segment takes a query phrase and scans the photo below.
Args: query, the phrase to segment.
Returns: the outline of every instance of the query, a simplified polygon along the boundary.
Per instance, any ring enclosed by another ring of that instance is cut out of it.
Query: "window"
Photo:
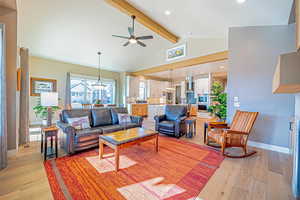
[[[71,101],[72,103],[91,104],[95,103],[97,100],[101,100],[102,105],[103,104],[115,104],[115,81],[110,79],[102,79],[102,83],[105,85],[105,89],[99,90],[94,89],[93,84],[97,83],[97,78],[91,77],[71,76]]]
[[[142,82],[142,80],[139,84],[139,99],[144,100],[146,100],[146,86],[145,82]]]

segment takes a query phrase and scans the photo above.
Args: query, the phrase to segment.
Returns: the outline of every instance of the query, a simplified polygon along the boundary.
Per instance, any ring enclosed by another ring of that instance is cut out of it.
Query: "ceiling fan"
[[[147,47],[145,46],[147,45],[142,42],[138,40],[144,40],[153,39],[153,36],[144,36],[136,37],[134,33],[135,29],[134,30],[135,26],[135,18],[137,18],[133,15],[132,17],[131,15],[132,21],[132,27],[128,27],[129,37],[123,36],[113,35],[111,36],[125,39],[129,40],[123,45],[125,47],[129,45],[130,44],[134,44],[136,43],[143,47]]]

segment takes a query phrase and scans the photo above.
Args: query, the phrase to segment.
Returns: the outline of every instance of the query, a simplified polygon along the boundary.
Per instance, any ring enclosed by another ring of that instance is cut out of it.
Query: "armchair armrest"
[[[208,126],[209,129],[214,128],[225,129],[229,129],[230,128],[228,124],[224,122],[210,122],[209,121]]]
[[[155,121],[158,122],[162,121],[162,120],[166,119],[166,115],[156,115],[154,118]]]
[[[248,135],[248,133],[246,132],[241,131],[229,130],[225,130],[225,133],[228,134],[242,135]]]
[[[139,124],[140,127],[142,127],[143,117],[139,116],[130,116],[132,122],[135,123]]]
[[[176,122],[179,123],[184,122],[184,120],[188,117],[186,116],[182,116],[184,117],[180,117],[176,119]]]
[[[61,147],[65,150],[67,154],[73,154],[75,152],[74,147],[74,143],[75,135],[76,131],[75,128],[66,123],[61,122],[63,121],[59,121],[58,120],[57,125],[61,130],[62,128],[63,133],[64,133],[60,139],[61,139]]]

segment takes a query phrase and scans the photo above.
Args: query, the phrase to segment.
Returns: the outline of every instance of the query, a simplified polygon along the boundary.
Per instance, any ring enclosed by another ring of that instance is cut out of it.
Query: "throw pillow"
[[[118,118],[119,124],[123,124],[130,123],[131,122],[131,118],[129,114],[118,113]]]
[[[88,116],[83,116],[85,117],[71,118],[67,118],[67,120],[68,124],[69,124],[77,130],[82,129],[91,128],[90,123]]]

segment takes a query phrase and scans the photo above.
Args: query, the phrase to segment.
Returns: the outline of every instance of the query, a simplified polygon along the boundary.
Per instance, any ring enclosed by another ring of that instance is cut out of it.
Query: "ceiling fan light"
[[[133,44],[137,43],[137,40],[133,38],[129,39],[129,41],[132,45]]]

